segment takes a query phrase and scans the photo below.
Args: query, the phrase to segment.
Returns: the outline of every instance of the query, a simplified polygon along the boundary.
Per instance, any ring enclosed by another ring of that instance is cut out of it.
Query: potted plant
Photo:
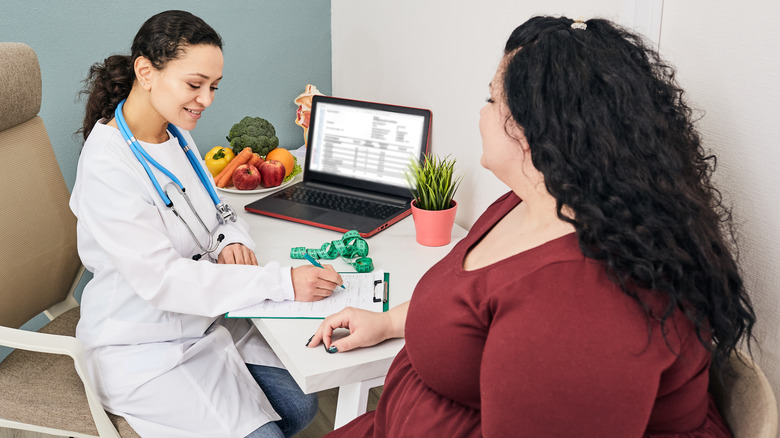
[[[421,165],[416,159],[411,161],[406,176],[407,182],[414,198],[411,205],[416,232],[416,239],[418,243],[428,246],[441,246],[449,244],[458,204],[452,199],[463,177],[456,176],[454,171],[456,159],[449,156],[441,158],[433,154],[428,154]]]

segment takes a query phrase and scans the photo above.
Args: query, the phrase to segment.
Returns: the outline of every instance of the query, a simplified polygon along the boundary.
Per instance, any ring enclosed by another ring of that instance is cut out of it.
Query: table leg
[[[339,387],[338,397],[335,417],[334,428],[338,428],[346,424],[367,411],[367,406],[368,394],[370,389],[384,384],[385,376],[375,378]]]

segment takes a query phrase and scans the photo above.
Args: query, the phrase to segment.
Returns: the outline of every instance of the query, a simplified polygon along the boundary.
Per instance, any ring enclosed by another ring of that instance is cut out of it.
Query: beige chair
[[[0,175],[4,212],[0,218],[0,345],[16,348],[0,365],[0,428],[20,429],[55,435],[77,437],[138,437],[122,417],[106,415],[87,376],[83,345],[74,337],[80,309],[73,293],[84,271],[76,250],[76,221],[68,206],[69,194],[42,120],[37,114],[41,105],[42,89],[41,74],[36,55],[30,47],[17,43],[0,43]],[[37,332],[18,329],[27,321],[42,312],[53,321]]]
[[[757,364],[750,359],[746,354],[736,351],[729,359],[729,365],[733,369],[733,373],[724,373],[722,384],[711,369],[710,390],[721,413],[728,424],[735,438],[777,438],[778,424],[778,414],[777,405],[773,390],[767,379]]]

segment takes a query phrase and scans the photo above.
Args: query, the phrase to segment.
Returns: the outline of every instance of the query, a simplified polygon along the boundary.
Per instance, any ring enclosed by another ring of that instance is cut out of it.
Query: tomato
[[[233,149],[220,146],[217,146],[210,150],[205,156],[205,163],[212,176],[217,176],[235,156],[235,153],[231,150]]]

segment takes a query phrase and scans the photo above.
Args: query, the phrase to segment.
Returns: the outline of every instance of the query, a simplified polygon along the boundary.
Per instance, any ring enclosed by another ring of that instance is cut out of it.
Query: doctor
[[[79,256],[94,276],[84,290],[77,334],[87,351],[90,374],[106,410],[125,417],[131,426],[143,437],[289,437],[307,426],[316,413],[317,395],[304,395],[254,326],[246,320],[223,319],[222,314],[268,299],[310,301],[326,298],[342,279],[330,266],[323,269],[307,265],[292,269],[273,262],[259,268],[247,227],[216,195],[211,178],[205,172],[190,133],[212,101],[222,76],[223,60],[220,35],[199,18],[182,11],[167,11],[147,19],[134,39],[130,56],[113,55],[90,69],[86,92],[89,96],[82,130],[85,140],[69,205],[78,219]]]

